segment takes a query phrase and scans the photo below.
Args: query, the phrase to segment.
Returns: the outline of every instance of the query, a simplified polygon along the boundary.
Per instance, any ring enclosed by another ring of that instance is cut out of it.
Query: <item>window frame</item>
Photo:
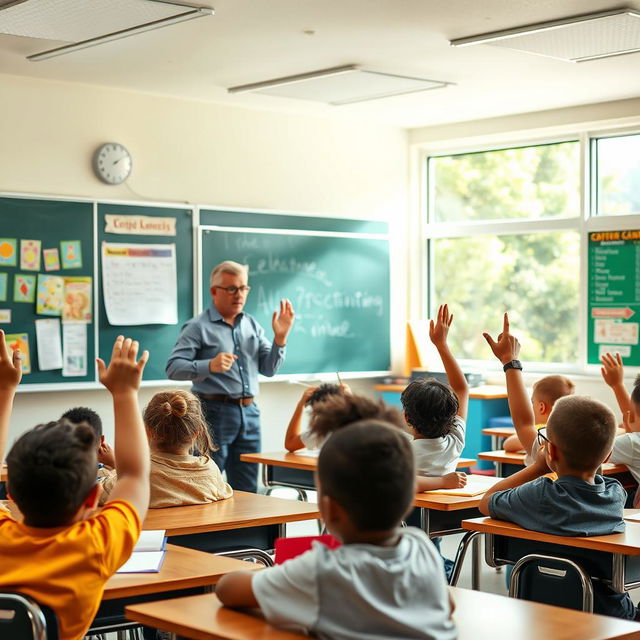
[[[482,141],[460,140],[421,146],[418,151],[417,163],[419,167],[418,224],[414,230],[420,239],[420,252],[419,265],[422,272],[416,282],[420,294],[419,311],[420,317],[432,317],[439,301],[435,300],[435,268],[431,241],[444,238],[459,238],[486,235],[512,235],[572,231],[579,233],[580,250],[578,306],[578,361],[574,363],[527,362],[528,372],[543,373],[557,372],[591,377],[600,376],[599,365],[587,364],[588,234],[594,231],[640,228],[640,215],[597,215],[597,193],[595,139],[640,134],[640,122],[631,126],[604,128],[565,127],[561,134],[519,137],[517,133],[499,135]],[[579,143],[579,210],[576,216],[552,218],[524,218],[462,222],[432,222],[435,190],[430,188],[433,178],[430,159],[450,155],[568,142]],[[485,360],[460,359],[461,365],[466,368],[500,373],[501,367],[494,357]],[[640,367],[625,367],[625,376],[640,372]],[[478,328],[478,330],[498,330],[494,328]],[[502,314],[497,313],[496,323]]]

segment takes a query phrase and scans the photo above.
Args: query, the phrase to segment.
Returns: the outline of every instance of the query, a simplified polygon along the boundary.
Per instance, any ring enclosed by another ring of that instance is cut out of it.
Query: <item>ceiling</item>
[[[363,119],[402,127],[416,127],[636,97],[640,96],[640,53],[576,64],[486,45],[453,49],[448,40],[550,20],[625,7],[640,10],[640,0],[630,1],[623,5],[601,0],[204,0],[198,4],[214,8],[216,14],[38,62],[27,62],[27,56],[65,43],[0,34],[0,73],[117,88],[271,110]],[[226,87],[355,63],[364,69],[455,83],[446,88],[337,107],[312,102],[255,94],[227,95]]]

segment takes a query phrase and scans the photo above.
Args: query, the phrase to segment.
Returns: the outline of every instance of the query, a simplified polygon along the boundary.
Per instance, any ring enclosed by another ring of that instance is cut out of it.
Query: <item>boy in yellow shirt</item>
[[[8,453],[8,492],[24,516],[24,522],[19,522],[6,512],[0,510],[0,590],[20,592],[49,607],[57,616],[60,640],[78,640],[84,636],[99,607],[105,583],[128,558],[138,538],[149,500],[149,449],[137,402],[137,392],[148,355],[146,350],[137,361],[138,343],[120,335],[115,342],[109,367],[98,358],[99,379],[112,395],[115,415],[115,447],[118,481],[104,509],[94,514],[101,486],[96,482],[96,435],[89,425],[75,425],[64,419],[36,426],[18,439]],[[0,330],[0,460],[6,443],[14,393],[21,379],[20,352],[11,355]]]

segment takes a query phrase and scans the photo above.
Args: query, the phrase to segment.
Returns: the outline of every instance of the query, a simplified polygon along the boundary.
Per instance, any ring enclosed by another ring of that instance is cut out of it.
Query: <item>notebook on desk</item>
[[[432,494],[457,496],[462,497],[472,497],[484,494],[491,487],[502,479],[490,476],[472,475],[467,475],[467,485],[464,487],[432,490],[423,492],[428,495]]]
[[[142,531],[139,539],[135,546],[131,556],[120,568],[116,573],[146,573],[159,572],[163,562],[166,552],[166,530],[149,530],[147,531]]]

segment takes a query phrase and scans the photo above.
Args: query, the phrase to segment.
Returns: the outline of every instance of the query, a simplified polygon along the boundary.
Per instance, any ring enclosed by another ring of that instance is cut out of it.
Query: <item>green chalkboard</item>
[[[116,243],[149,244],[175,244],[178,293],[178,321],[176,325],[158,324],[131,326],[111,326],[108,321],[104,303],[101,279],[102,265],[98,267],[100,275],[99,298],[99,354],[104,359],[108,359],[114,340],[120,333],[139,341],[143,349],[149,350],[150,358],[144,372],[144,380],[166,380],[165,366],[183,324],[194,315],[194,304],[193,219],[192,210],[188,208],[113,204],[99,203],[98,208],[98,251],[103,242]],[[157,235],[109,233],[105,231],[106,215],[129,216],[144,216],[154,218],[175,218],[175,227],[176,235]]]
[[[639,326],[640,320],[640,230],[618,230],[602,232],[589,233],[588,267],[588,363],[597,364],[603,352],[619,352],[626,366],[640,366]]]
[[[204,307],[210,304],[209,273],[214,264],[226,259],[234,260],[249,266],[251,291],[245,309],[259,321],[270,338],[273,334],[271,328],[271,315],[281,298],[290,298],[296,312],[296,323],[288,340],[287,357],[278,374],[300,374],[304,373],[386,371],[390,369],[390,293],[388,241],[385,236],[373,233],[295,229],[296,221],[313,219],[288,216],[289,229],[201,226],[200,235],[202,262],[202,302]],[[201,223],[208,218],[201,213]]]
[[[15,266],[0,265],[0,274],[6,274],[7,285],[6,300],[0,299],[0,309],[11,311],[11,322],[0,326],[7,334],[26,333],[28,337],[32,372],[23,376],[22,386],[49,384],[91,383],[95,381],[95,356],[94,321],[87,325],[87,374],[83,376],[62,377],[62,369],[40,371],[38,365],[35,320],[54,317],[46,315],[36,315],[36,302],[14,302],[14,278],[16,274],[45,274],[74,277],[83,276],[94,276],[94,203],[59,200],[49,200],[33,198],[17,198],[1,197],[0,202],[0,217],[1,223],[0,238],[16,240],[17,253]],[[36,240],[41,242],[41,249],[59,249],[62,241],[79,241],[81,249],[81,267],[45,272],[42,254],[39,261],[40,268],[36,271],[22,270],[20,266],[20,240]]]

